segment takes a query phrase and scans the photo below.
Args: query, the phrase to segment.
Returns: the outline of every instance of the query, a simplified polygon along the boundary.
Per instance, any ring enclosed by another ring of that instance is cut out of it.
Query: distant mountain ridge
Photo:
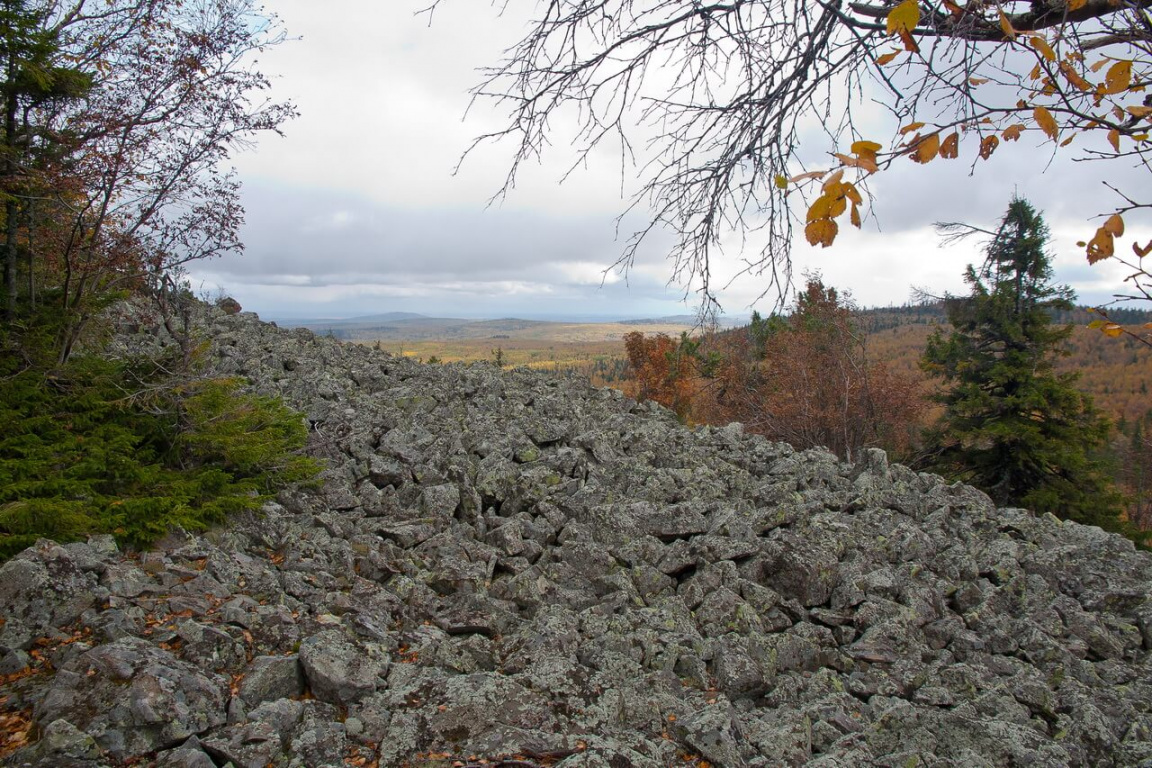
[[[921,304],[870,308],[858,310],[855,315],[862,330],[873,333],[906,325],[928,325],[947,322],[947,312],[943,301],[935,301]],[[1152,322],[1152,311],[1132,308],[1116,307],[1108,310],[1109,317],[1116,322],[1125,325],[1136,325]],[[1087,306],[1076,306],[1072,310],[1054,312],[1054,321],[1061,324],[1085,325],[1100,317]]]

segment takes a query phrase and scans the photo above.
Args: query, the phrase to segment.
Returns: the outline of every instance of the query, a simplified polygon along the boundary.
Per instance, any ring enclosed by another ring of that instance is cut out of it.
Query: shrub
[[[9,426],[0,437],[0,560],[7,559],[42,536],[68,542],[95,533],[113,533],[122,544],[145,547],[176,525],[197,532],[240,512],[257,509],[282,486],[314,479],[319,464],[301,453],[307,433],[302,418],[277,400],[244,392],[240,378],[207,379],[174,385],[155,375],[156,365],[116,363],[94,357],[77,360],[52,373],[33,368],[0,380],[0,422]]]

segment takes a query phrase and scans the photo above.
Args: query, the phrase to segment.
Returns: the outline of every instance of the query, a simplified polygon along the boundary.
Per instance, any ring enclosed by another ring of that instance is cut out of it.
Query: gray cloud
[[[453,167],[474,136],[499,127],[498,116],[487,104],[476,105],[463,121],[479,66],[491,65],[516,38],[531,2],[512,2],[502,18],[487,3],[445,3],[431,26],[415,13],[422,3],[340,0],[340,23],[334,23],[334,6],[307,0],[282,0],[275,5],[291,33],[302,38],[266,54],[261,66],[278,77],[276,93],[296,100],[303,116],[288,126],[286,138],[269,137],[238,159],[248,210],[245,255],[194,267],[195,279],[224,285],[252,309],[270,313],[344,316],[403,309],[465,315],[569,313],[632,315],[683,312],[683,288],[666,286],[671,267],[663,258],[669,240],[653,240],[626,282],[613,274],[602,288],[601,271],[618,257],[624,245],[615,238],[613,216],[625,207],[620,190],[635,187],[634,171],[605,150],[559,185],[572,157],[561,126],[539,165],[529,165],[502,207],[484,208],[506,178],[509,147],[483,148],[454,176]],[[829,282],[852,289],[863,305],[905,301],[912,286],[958,291],[964,263],[980,258],[975,248],[941,251],[930,225],[942,219],[994,226],[1015,190],[1045,210],[1057,237],[1058,277],[1098,294],[1123,276],[1104,267],[1085,271],[1074,243],[1092,232],[1086,217],[1110,204],[1096,165],[1059,158],[1048,167],[1047,151],[1030,137],[1005,145],[969,177],[970,161],[936,161],[925,168],[903,159],[874,179],[875,217],[861,232],[846,231],[833,249],[810,249],[799,237],[792,255],[798,268],[822,268]],[[732,282],[724,297],[725,307],[742,314],[765,288],[765,278],[752,275]],[[716,263],[719,285],[733,273],[743,254],[756,252],[754,235],[747,244],[726,237],[727,251]],[[861,115],[872,139],[892,130],[882,111],[863,105]],[[824,152],[818,141],[804,151]],[[975,141],[961,149],[974,156]]]

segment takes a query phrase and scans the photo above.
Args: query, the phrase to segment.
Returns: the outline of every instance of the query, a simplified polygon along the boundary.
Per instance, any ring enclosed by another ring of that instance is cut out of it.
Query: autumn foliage
[[[749,431],[802,448],[822,446],[850,460],[866,447],[882,447],[901,455],[913,445],[924,404],[917,378],[869,360],[863,338],[852,323],[852,303],[814,277],[797,299],[790,316],[764,319],[755,314],[750,327],[694,341],[683,337],[679,344],[663,334],[647,339],[634,332],[625,341],[634,376],[631,394],[663,403],[688,420],[712,423],[742,422]]]

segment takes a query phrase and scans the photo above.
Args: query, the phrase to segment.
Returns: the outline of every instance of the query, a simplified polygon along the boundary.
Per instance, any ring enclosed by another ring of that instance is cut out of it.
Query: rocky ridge
[[[981,492],[892,464],[876,449],[851,466],[822,451],[798,452],[730,427],[687,430],[667,411],[567,378],[487,366],[432,366],[262,323],[253,315],[207,310],[201,320],[213,371],[248,377],[258,391],[283,395],[311,423],[310,451],[328,461],[321,488],[283,494],[262,513],[201,537],[174,532],[155,551],[125,554],[107,536],[65,546],[44,540],[0,568],[0,687],[11,750],[2,766],[233,768],[490,764],[609,768],[685,765],[748,766],[1152,766],[1152,558],[1119,536],[1015,509],[997,509]],[[162,332],[121,338],[128,347],[164,343]]]

